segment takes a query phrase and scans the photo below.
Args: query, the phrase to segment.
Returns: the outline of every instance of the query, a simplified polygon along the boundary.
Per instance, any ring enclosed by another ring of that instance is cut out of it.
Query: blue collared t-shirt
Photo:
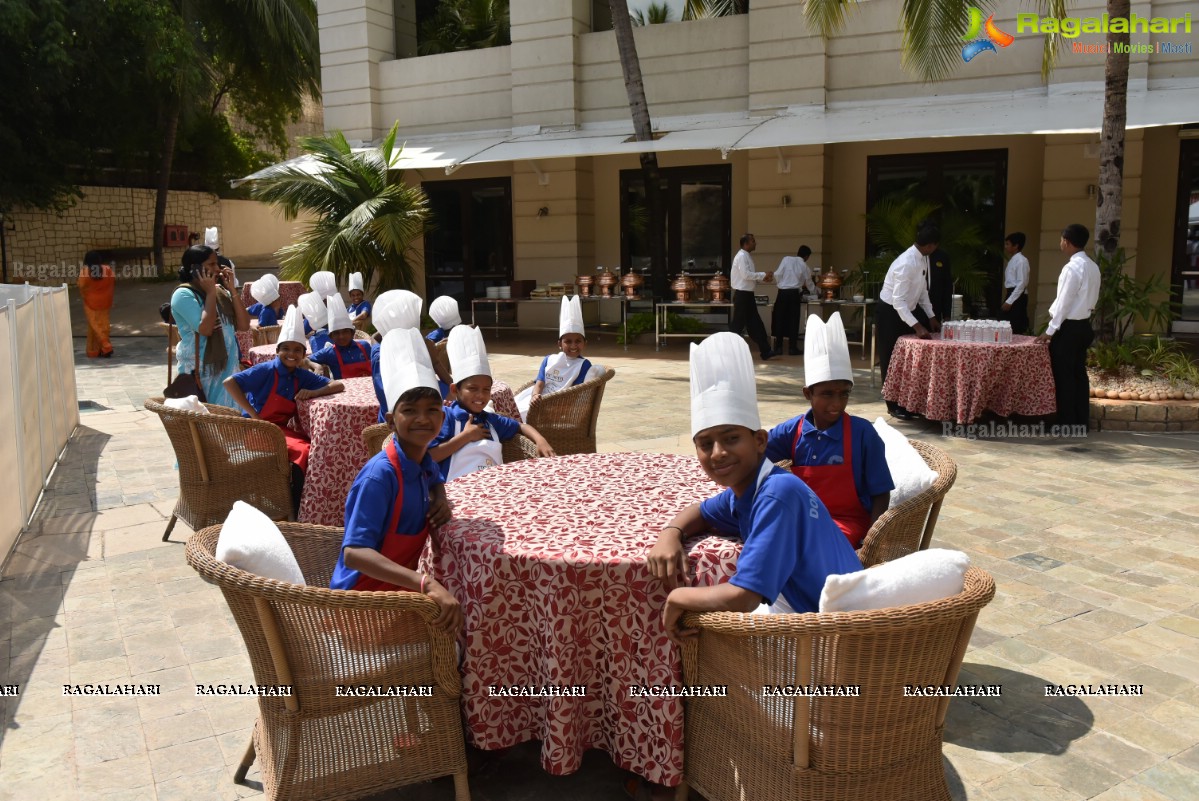
[[[260,327],[277,325],[279,323],[276,311],[270,306],[266,306],[259,304],[255,304],[262,307],[256,312],[249,312],[252,314],[257,314],[258,323]]]
[[[791,460],[798,466],[825,466],[843,464],[843,425],[840,419],[827,430],[820,431],[812,424],[812,413],[810,409],[805,415],[788,420],[773,427],[769,432],[765,457],[770,461]],[[891,492],[895,487],[887,464],[884,443],[870,422],[862,418],[850,415],[852,445],[851,453],[856,493],[865,510],[871,510],[873,496]],[[802,423],[802,434],[793,460],[792,450],[797,428]]]
[[[339,380],[343,377],[341,373],[341,367],[335,351],[340,350],[342,360],[347,364],[353,363],[368,362],[371,358],[371,349],[364,340],[353,340],[347,348],[339,348],[330,340],[320,351],[315,351],[308,357],[311,361],[324,365],[330,369],[334,379]]]
[[[380,551],[400,485],[385,449],[367,461],[350,487],[345,505],[345,530],[342,548],[330,585],[331,589],[353,589],[361,574],[344,566],[344,549],[348,547],[362,547]],[[429,510],[429,496],[432,486],[443,483],[436,465],[427,453],[419,463],[409,459],[397,444],[397,453],[403,478],[403,506],[399,515],[398,530],[404,535],[417,536],[424,528]]]
[[[275,385],[275,375],[279,376],[277,392],[281,397],[294,401],[296,389],[319,390],[328,385],[330,380],[302,368],[288,370],[277,357],[269,362],[264,362],[235,374],[233,378],[245,394],[250,404],[257,412],[261,412]],[[243,416],[250,416],[243,411]]]
[[[818,611],[819,598],[828,575],[850,573],[863,569],[860,561],[823,504],[805,484],[789,472],[774,466],[755,492],[751,489],[738,498],[731,488],[701,503],[701,515],[708,524],[724,533],[739,535],[744,543],[731,584],[758,594],[768,603],[773,603],[780,594],[797,613]]]
[[[372,310],[372,305],[370,301],[364,299],[361,303],[355,304],[351,304],[347,311],[352,320],[364,312],[370,314]]]
[[[451,439],[455,434],[455,430],[458,425],[465,426],[467,420],[471,415],[469,411],[462,407],[455,400],[446,410],[446,414],[441,431],[429,446],[431,449]],[[475,416],[477,423],[485,427],[489,425],[494,427],[501,443],[507,441],[520,432],[521,422],[500,414],[485,412]],[[439,461],[442,479],[448,475],[450,457]]]

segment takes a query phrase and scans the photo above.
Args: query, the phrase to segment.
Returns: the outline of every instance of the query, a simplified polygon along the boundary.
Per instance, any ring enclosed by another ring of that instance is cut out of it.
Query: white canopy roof
[[[1012,92],[884,100],[840,105],[791,107],[776,115],[753,117],[731,114],[656,119],[654,142],[635,142],[630,120],[585,125],[568,129],[523,128],[455,134],[414,136],[407,139],[394,164],[395,170],[444,168],[447,175],[468,164],[657,152],[714,150],[725,156],[730,151],[830,143],[989,135],[1090,133],[1101,130],[1103,102],[1102,85],[1089,84]],[[1199,122],[1199,82],[1186,78],[1174,86],[1128,92],[1128,129]],[[305,155],[276,164],[231,183],[236,186],[294,168],[315,175],[323,168],[313,157]]]

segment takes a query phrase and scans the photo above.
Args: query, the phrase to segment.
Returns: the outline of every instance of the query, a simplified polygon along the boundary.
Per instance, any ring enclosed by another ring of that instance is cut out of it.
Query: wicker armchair
[[[538,457],[535,443],[523,435],[519,434],[502,444],[503,449],[502,454],[505,463]],[[367,452],[372,456],[382,450],[391,429],[386,422],[370,426],[363,430],[362,437]]]
[[[529,408],[526,422],[543,435],[558,455],[595,453],[597,421],[606,383],[615,375],[614,369],[608,368],[598,379],[586,381],[578,385],[569,387],[549,395],[544,395]],[[517,395],[535,382],[528,382],[513,392]]]
[[[444,371],[444,375],[451,375],[451,368],[448,353],[448,338],[433,344],[431,356],[431,360],[435,369],[439,375]]]
[[[858,557],[866,567],[896,559],[914,551],[928,549],[944,498],[956,480],[957,467],[955,461],[941,449],[922,441],[910,440],[910,444],[914,447],[928,465],[938,476],[932,485],[917,495],[888,510],[873,523],[858,551]]]
[[[798,799],[804,801],[951,801],[942,763],[942,733],[950,697],[904,697],[905,685],[954,686],[978,613],[994,596],[994,581],[984,570],[969,569],[963,590],[958,596],[917,605],[864,612],[757,616],[732,613],[688,614],[686,622],[701,632],[683,646],[685,685],[727,685],[728,697],[688,699],[685,718],[685,781],[710,801]],[[860,697],[765,697],[764,687],[859,686]]]
[[[220,526],[206,528],[188,541],[186,561],[206,580],[220,587],[244,638],[257,685],[291,685],[290,697],[258,697],[259,713],[250,744],[234,778],[241,783],[254,759],[258,760],[267,799],[352,799],[448,775],[454,776],[456,801],[469,801],[464,740],[459,709],[461,689],[453,638],[429,626],[440,610],[434,602],[418,593],[327,590],[343,539],[342,529],[289,523],[280,526],[309,585],[299,586],[256,576],[214,559]],[[337,696],[338,686],[425,688],[426,696]]]
[[[254,347],[277,343],[279,335],[281,329],[281,325],[273,325],[271,326],[255,326],[251,327]]]
[[[159,415],[173,447],[178,462],[179,498],[162,538],[168,540],[177,519],[181,519],[195,531],[222,522],[238,499],[256,507],[275,520],[291,519],[293,514],[291,490],[291,467],[284,437],[279,427],[269,422],[242,417],[239,410],[205,403],[210,415],[181,411],[164,406],[162,396],[144,401],[145,408]]]

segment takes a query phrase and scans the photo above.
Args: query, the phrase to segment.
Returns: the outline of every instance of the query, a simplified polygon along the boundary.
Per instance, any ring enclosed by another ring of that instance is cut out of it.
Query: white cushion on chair
[[[190,395],[183,398],[168,398],[163,400],[163,405],[170,408],[182,411],[206,414],[210,413],[204,404],[200,402],[196,395]]]
[[[945,549],[930,549],[916,552],[878,566],[852,573],[828,576],[820,597],[819,612],[842,612],[872,610],[912,605],[954,596],[961,592],[964,584],[964,575],[970,564],[969,556],[963,552]]]
[[[938,473],[930,468],[921,456],[911,445],[904,434],[888,424],[883,418],[878,417],[873,425],[884,443],[887,464],[896,488],[890,494],[889,508],[893,508],[927,489],[936,481]]]
[[[258,576],[299,585],[306,583],[294,554],[277,526],[264,513],[244,502],[237,500],[225,521],[218,539],[215,555],[216,559]]]

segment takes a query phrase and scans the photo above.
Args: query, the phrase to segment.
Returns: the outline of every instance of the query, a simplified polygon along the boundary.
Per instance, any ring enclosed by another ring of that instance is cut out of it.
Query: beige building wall
[[[294,221],[287,221],[275,207],[255,201],[231,199],[220,200],[221,240],[221,251],[240,264],[244,262],[263,260],[273,260],[276,251],[294,241],[309,224],[309,218],[303,217]]]

